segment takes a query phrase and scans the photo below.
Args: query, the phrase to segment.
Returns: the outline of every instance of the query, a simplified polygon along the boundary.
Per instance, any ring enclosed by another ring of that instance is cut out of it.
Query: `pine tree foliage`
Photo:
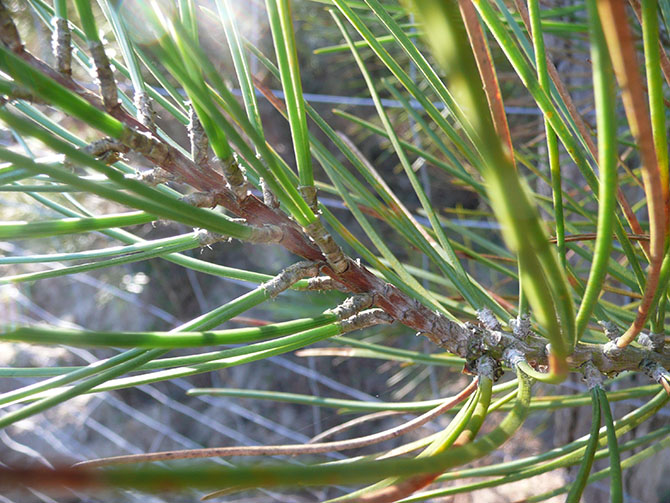
[[[0,236],[4,241],[65,240],[73,234],[101,232],[110,246],[82,251],[0,256],[0,265],[33,264],[29,272],[4,274],[0,284],[50,285],[48,279],[148,260],[167,261],[198,273],[252,283],[254,289],[169,330],[74,330],[48,324],[5,323],[1,341],[114,349],[110,356],[83,367],[0,369],[0,376],[24,375],[42,380],[0,395],[2,429],[80,396],[211,372],[311,347],[305,354],[331,354],[401,361],[416,367],[446,366],[472,374],[472,382],[451,397],[403,403],[355,401],[248,389],[192,389],[188,393],[282,401],[368,413],[353,422],[364,422],[387,410],[418,413],[395,428],[345,440],[319,439],[308,444],[222,447],[112,457],[52,468],[0,467],[0,486],[25,485],[43,490],[121,488],[150,491],[207,489],[215,499],[237,491],[273,487],[337,486],[348,490],[333,501],[364,502],[420,501],[506,484],[569,466],[579,466],[576,480],[555,490],[538,489],[530,501],[540,501],[562,493],[576,503],[587,484],[609,477],[612,501],[623,501],[622,472],[670,445],[667,426],[623,443],[619,438],[656,414],[668,402],[670,355],[664,345],[670,262],[667,246],[670,200],[666,116],[670,63],[663,42],[670,34],[669,0],[590,0],[573,6],[549,8],[535,0],[413,0],[400,4],[375,0],[317,0],[302,7],[321,11],[325,3],[339,42],[316,52],[340,55],[377,113],[374,121],[342,110],[325,118],[305,98],[298,29],[290,0],[267,0],[263,6],[270,28],[270,51],[242,37],[239,6],[231,0],[197,1],[27,0],[16,5],[0,1],[0,120],[13,139],[0,150],[0,191],[22,193],[34,212],[27,221],[1,221]],[[515,436],[534,413],[592,405],[590,434],[545,452],[497,464],[489,455]],[[574,101],[545,44],[546,37],[578,37],[590,62],[589,88],[596,114],[586,113]],[[221,265],[191,253],[205,247],[226,247],[232,238],[254,247],[287,250],[294,263],[270,274]],[[294,305],[288,321],[221,329],[226,322],[291,291],[307,305],[308,314]],[[503,101],[510,94],[530,101],[541,118],[541,148],[532,151],[520,142]],[[442,431],[396,447],[332,463],[323,454],[369,447],[402,436],[448,413],[451,419]],[[468,216],[487,230],[472,229],[444,209],[444,186],[429,187],[437,175],[476,196],[481,205]],[[358,143],[335,127],[333,117],[376,139],[397,169],[392,177],[365,158]],[[41,59],[23,43],[26,33],[18,19],[27,12],[52,32],[52,57]],[[393,327],[431,342],[434,354],[390,346],[383,336]],[[261,100],[269,101],[291,140],[288,151],[273,140]],[[550,392],[572,374],[582,374],[587,391],[569,396]],[[141,230],[161,220],[189,231],[149,240]],[[649,384],[612,389],[612,382],[635,372],[649,376]],[[614,418],[609,402],[641,398],[639,408]],[[301,463],[242,461],[242,456],[304,456]],[[592,473],[593,460],[609,457],[609,468]],[[517,86],[510,92],[502,72],[513,72]],[[225,53],[226,65],[212,57],[212,44]],[[330,291],[325,309],[311,299]],[[209,459],[235,457],[234,465],[223,466]],[[262,80],[252,72],[251,62],[268,77]],[[541,194],[541,184],[551,186],[551,198]],[[391,109],[384,97],[391,97],[401,108]],[[400,178],[407,194],[393,187]],[[41,217],[44,207],[57,217]],[[187,132],[190,146],[178,143]]]

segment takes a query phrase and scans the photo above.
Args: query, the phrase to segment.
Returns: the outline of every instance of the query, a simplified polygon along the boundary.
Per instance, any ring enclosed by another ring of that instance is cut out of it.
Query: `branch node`
[[[219,242],[228,242],[232,239],[227,236],[209,231],[205,229],[195,229],[199,241],[200,247],[206,247]]]
[[[251,243],[262,244],[280,243],[285,238],[283,227],[278,225],[266,224],[253,227],[252,233],[243,240]]]
[[[608,358],[614,360],[618,359],[623,353],[625,349],[618,347],[617,342],[618,338],[617,338],[603,345],[602,350],[603,354]]]
[[[381,309],[371,309],[356,314],[344,320],[340,321],[341,334],[366,328],[378,324],[390,324],[394,322],[393,318]]]
[[[598,386],[601,386],[604,381],[604,376],[598,369],[595,365],[592,360],[587,360],[581,367],[584,379],[586,383],[589,390],[590,390]]]
[[[190,104],[188,108],[189,117],[188,132],[191,149],[191,154],[194,162],[198,167],[207,166],[209,163],[209,140],[192,104]]]
[[[493,331],[499,331],[503,328],[500,323],[497,319],[492,311],[489,308],[486,307],[479,309],[476,313],[478,319],[483,325],[487,329]]]
[[[181,201],[185,203],[196,207],[207,208],[214,208],[217,204],[216,199],[216,195],[212,193],[208,192],[195,192],[182,197]]]
[[[300,280],[306,278],[313,278],[319,275],[319,263],[310,261],[300,261],[289,266],[272,279],[266,282],[261,285],[265,292],[270,298],[274,298]]]
[[[116,84],[109,60],[104,49],[103,43],[99,40],[89,41],[88,45],[94,64],[104,107],[108,112],[112,112],[120,106],[118,99]]]
[[[319,214],[318,207],[318,189],[314,186],[304,186],[300,185],[298,189],[301,195],[307,204],[314,213],[315,214]]]
[[[52,49],[56,62],[57,71],[66,76],[70,77],[72,73],[71,60],[72,62],[71,34],[67,19],[57,17],[53,17],[51,22],[54,27],[52,38]]]
[[[349,265],[348,260],[339,246],[325,228],[322,222],[318,219],[305,227],[305,231],[314,241],[324,255],[328,264],[336,274],[342,274],[348,269]]]
[[[503,371],[499,363],[495,359],[488,355],[483,355],[475,362],[474,367],[478,375],[485,377],[495,382],[503,375]]]
[[[164,143],[155,139],[150,133],[135,131],[129,128],[126,128],[119,140],[130,149],[142,155],[157,165],[161,166],[166,164],[170,154],[169,147]]]
[[[483,335],[483,341],[485,345],[491,348],[499,346],[503,340],[503,332],[499,330],[486,330]]]
[[[264,178],[260,177],[259,181],[263,197],[264,204],[269,207],[273,209],[279,208],[280,204],[277,198],[273,192],[272,192]]]
[[[438,346],[446,349],[451,352],[468,358],[472,355],[480,356],[482,352],[481,337],[473,337],[474,333],[471,329],[472,324],[466,323],[465,326],[452,321],[438,311],[434,311],[428,324],[428,338]]]
[[[111,138],[102,138],[91,143],[83,149],[85,152],[108,165],[116,162],[121,159],[121,154],[126,154],[129,150],[129,148],[118,140]]]
[[[319,291],[336,290],[340,291],[345,292],[349,291],[343,284],[337,281],[330,277],[326,276],[322,276],[318,277],[309,279],[307,285],[306,290],[315,291]]]
[[[509,320],[508,324],[512,330],[513,333],[516,338],[522,340],[528,337],[531,333],[531,324],[530,317],[529,313],[521,314],[515,318]]]
[[[517,365],[521,363],[526,362],[526,358],[522,352],[516,348],[512,347],[508,347],[503,351],[502,356],[502,360],[505,365],[510,368],[514,369]]]
[[[153,131],[155,130],[155,125],[156,113],[153,108],[153,104],[148,94],[143,91],[137,91],[134,96],[134,103],[137,109],[137,118],[144,126]]]
[[[597,322],[603,329],[606,336],[611,340],[615,340],[621,335],[621,331],[619,327],[614,323],[610,321],[605,321],[601,320]]]
[[[665,335],[662,333],[641,333],[638,337],[638,342],[647,349],[651,351],[658,352],[662,352],[665,344]]]
[[[348,298],[336,307],[327,311],[337,316],[338,320],[342,320],[350,317],[372,306],[374,298],[372,294],[366,293],[363,294],[355,295]]]
[[[179,177],[159,167],[139,173],[138,180],[145,182],[149,185],[154,186],[164,183],[176,181],[179,181]]]
[[[251,242],[249,243],[260,244],[279,243],[284,237],[283,230],[279,226],[264,224],[263,226],[251,227],[251,233],[244,238],[240,238],[240,241]],[[215,242],[227,242],[231,240],[230,237],[222,234],[205,231],[208,232],[208,236],[200,240],[205,241],[205,245],[209,245]],[[246,221],[242,219],[233,219],[233,221],[244,224]]]
[[[249,193],[249,187],[245,173],[239,164],[235,153],[225,160],[217,159],[218,163],[232,191],[239,200],[245,199]]]
[[[667,384],[670,380],[670,373],[659,363],[655,361],[648,358],[645,358],[640,362],[639,367],[646,375],[656,382],[662,384],[667,383],[663,386],[667,389]]]

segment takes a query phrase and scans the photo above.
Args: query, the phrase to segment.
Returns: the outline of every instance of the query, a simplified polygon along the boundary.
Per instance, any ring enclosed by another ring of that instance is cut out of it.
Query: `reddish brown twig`
[[[576,234],[568,235],[565,238],[566,242],[592,241],[596,239],[596,233],[584,233],[580,234]],[[635,234],[627,234],[626,236],[629,240],[634,241],[649,241],[649,234],[643,234],[639,235]],[[555,243],[557,238],[551,237],[549,240],[550,242]]]
[[[91,468],[110,465],[163,461],[179,459],[188,459],[230,456],[261,456],[313,454],[355,449],[389,440],[405,434],[416,429],[449,410],[472,394],[476,389],[478,379],[474,379],[467,387],[455,396],[447,398],[444,402],[426,413],[399,426],[378,433],[352,439],[331,442],[294,445],[255,446],[240,446],[171,451],[112,457],[78,463],[73,466]]]
[[[668,189],[663,187],[653,140],[652,128],[645,97],[643,82],[638,69],[636,52],[627,17],[624,3],[616,0],[608,0],[597,3],[603,29],[611,57],[616,77],[622,89],[622,97],[626,114],[631,131],[639,147],[642,160],[642,175],[645,188],[650,224],[650,262],[643,296],[636,318],[631,326],[617,342],[617,347],[624,348],[635,339],[644,326],[658,286],[661,264],[663,259],[666,225],[667,218],[664,193]]]
[[[312,444],[320,442],[325,439],[341,433],[356,426],[372,421],[384,418],[405,414],[405,412],[401,411],[385,410],[387,411],[381,411],[375,412],[358,417],[340,424],[328,429],[313,437],[308,443]]]

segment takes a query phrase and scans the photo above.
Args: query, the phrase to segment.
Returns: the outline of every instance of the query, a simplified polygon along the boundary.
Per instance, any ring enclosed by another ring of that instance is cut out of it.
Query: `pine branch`
[[[372,273],[358,262],[345,255],[326,230],[320,220],[304,229],[277,208],[269,196],[265,203],[245,189],[247,181],[235,160],[221,161],[226,177],[207,164],[199,165],[155,135],[152,129],[118,106],[108,107],[95,95],[77,83],[69,76],[55,70],[25,50],[8,12],[0,1],[0,41],[17,56],[37,70],[80,96],[100,110],[105,110],[127,127],[119,141],[128,149],[140,154],[153,163],[158,171],[145,177],[149,183],[158,183],[171,177],[189,185],[201,192],[198,205],[213,206],[220,205],[249,224],[258,228],[258,242],[272,242],[309,261],[318,263],[320,272],[331,278],[338,287],[353,293],[367,293],[373,300],[373,305],[381,309],[393,319],[424,335],[438,346],[469,361],[473,361],[486,353],[501,363],[513,353],[536,367],[549,365],[546,339],[531,333],[524,339],[517,338],[513,333],[467,324],[461,325],[430,309]],[[613,374],[627,370],[638,371],[644,362],[651,361],[665,368],[670,367],[670,353],[664,350],[654,351],[630,346],[613,350],[611,345],[598,345],[579,343],[567,362],[574,371],[589,360],[604,374]]]

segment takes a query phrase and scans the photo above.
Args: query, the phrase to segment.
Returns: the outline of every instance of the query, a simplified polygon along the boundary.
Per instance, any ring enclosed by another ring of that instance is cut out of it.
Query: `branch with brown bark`
[[[299,257],[319,264],[319,272],[330,278],[329,284],[347,292],[369,294],[374,306],[381,309],[393,319],[428,337],[436,345],[471,362],[486,354],[502,364],[509,363],[510,355],[519,355],[534,366],[548,365],[548,353],[545,339],[529,330],[521,335],[488,325],[459,324],[430,309],[392,285],[379,278],[357,261],[343,254],[321,222],[304,229],[280,210],[267,190],[264,202],[246,189],[247,183],[235,161],[220,161],[225,164],[224,175],[215,169],[207,154],[207,143],[196,117],[192,117],[191,126],[194,159],[189,158],[156,135],[151,121],[140,121],[119,106],[109,107],[111,96],[104,100],[75,82],[67,71],[54,69],[28,52],[22,44],[9,12],[0,1],[0,41],[17,56],[37,70],[123,123],[127,129],[119,140],[125,149],[141,155],[153,164],[162,175],[154,183],[176,179],[199,191],[207,206],[221,206],[247,223],[260,228],[273,229],[273,241]],[[602,374],[614,374],[626,370],[643,371],[651,365],[670,366],[670,354],[661,344],[651,347],[631,346],[615,351],[608,345],[579,343],[568,361],[574,371],[590,360]],[[18,93],[9,99],[30,99],[29,93]]]

